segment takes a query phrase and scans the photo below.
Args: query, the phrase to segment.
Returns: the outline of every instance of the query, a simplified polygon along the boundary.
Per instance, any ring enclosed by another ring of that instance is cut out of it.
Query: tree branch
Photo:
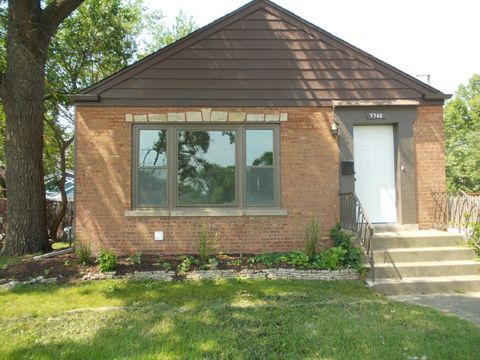
[[[50,36],[53,36],[59,26],[78,6],[82,4],[85,0],[57,0],[51,2],[42,12],[42,21],[46,29]]]

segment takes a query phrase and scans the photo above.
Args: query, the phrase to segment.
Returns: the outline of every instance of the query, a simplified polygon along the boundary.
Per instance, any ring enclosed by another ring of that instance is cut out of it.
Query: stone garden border
[[[170,282],[174,280],[192,281],[230,279],[260,279],[283,280],[314,280],[323,281],[346,280],[356,280],[361,279],[358,271],[354,269],[331,270],[302,270],[286,268],[272,268],[270,269],[243,269],[238,271],[233,269],[221,270],[200,270],[179,274],[174,271],[137,271],[131,274],[123,275],[119,275],[115,272],[87,274],[82,277],[81,281],[113,279],[121,279],[150,280]],[[10,281],[0,285],[1,288],[12,288],[19,285],[38,283],[53,283],[57,282],[57,278],[50,278],[46,279],[40,276],[36,278],[22,282],[14,281]]]

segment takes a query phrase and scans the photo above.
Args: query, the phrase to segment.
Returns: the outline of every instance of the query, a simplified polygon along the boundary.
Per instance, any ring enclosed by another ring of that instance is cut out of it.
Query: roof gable
[[[273,3],[265,0],[256,0],[165,48],[126,68],[80,93],[75,100],[100,98],[103,105],[171,106],[318,106],[336,100],[425,100],[425,94],[434,94],[434,98],[443,100],[444,95],[439,91],[402,72],[302,19]]]

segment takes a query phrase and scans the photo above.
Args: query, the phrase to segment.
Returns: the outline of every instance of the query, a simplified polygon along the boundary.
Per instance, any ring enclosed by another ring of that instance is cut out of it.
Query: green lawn
[[[65,248],[67,248],[71,246],[71,243],[64,241],[59,241],[52,244],[52,249],[55,250],[61,250]]]
[[[425,356],[429,359],[479,359],[480,330],[466,321],[422,307],[388,301],[382,296],[372,293],[360,282],[243,281],[196,282],[184,283],[136,282],[114,280],[64,285],[26,286],[10,290],[0,290],[0,359],[218,359],[405,359]]]

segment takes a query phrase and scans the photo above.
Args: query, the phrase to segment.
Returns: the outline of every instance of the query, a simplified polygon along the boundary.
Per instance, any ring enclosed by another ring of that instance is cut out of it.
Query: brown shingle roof
[[[75,96],[76,100],[99,98],[97,105],[181,106],[315,106],[331,104],[332,100],[391,100],[443,101],[444,96],[441,92],[398,70],[267,0],[256,0],[167,47],[124,69]],[[432,96],[435,100],[424,100]]]

